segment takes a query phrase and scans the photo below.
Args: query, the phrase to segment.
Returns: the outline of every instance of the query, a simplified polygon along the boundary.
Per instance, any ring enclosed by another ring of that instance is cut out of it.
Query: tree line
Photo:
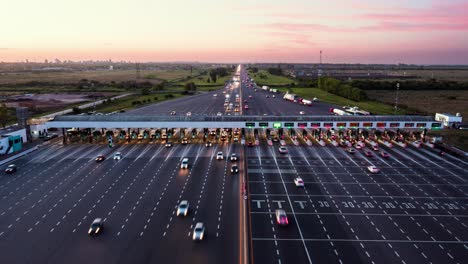
[[[309,80],[299,79],[297,80],[299,81],[297,85],[291,85],[288,87],[311,87],[309,88],[317,87],[320,89],[339,96],[347,98],[354,101],[362,101],[367,99],[367,94],[363,90],[353,86],[353,85],[333,78],[327,77],[322,77],[320,80],[316,79]]]
[[[363,90],[395,90],[397,86],[397,83],[399,83],[399,89],[402,90],[468,90],[468,82],[462,82],[443,80],[437,80],[432,79],[424,81],[418,80],[387,81],[367,80],[355,80],[350,82],[351,86],[359,88]]]

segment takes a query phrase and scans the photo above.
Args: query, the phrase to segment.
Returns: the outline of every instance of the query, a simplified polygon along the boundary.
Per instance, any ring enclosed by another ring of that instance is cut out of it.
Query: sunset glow
[[[468,1],[436,0],[397,1],[343,0],[322,1],[304,0],[280,1],[276,0],[236,1],[198,0],[178,1],[146,0],[92,1],[26,0],[22,1],[10,1],[2,6],[0,18],[0,61],[42,61],[46,59],[94,60],[167,61],[233,62],[318,62],[319,51],[324,50],[324,61],[332,63],[406,63],[429,64],[468,64]]]

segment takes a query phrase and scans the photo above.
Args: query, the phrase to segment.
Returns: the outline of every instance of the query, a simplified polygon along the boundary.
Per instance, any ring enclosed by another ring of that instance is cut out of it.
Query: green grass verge
[[[439,131],[431,130],[428,133],[429,136],[440,136],[443,138],[443,142],[456,147],[464,151],[468,151],[468,133],[466,130],[448,129],[445,129],[441,130],[437,130]]]
[[[169,93],[165,94],[161,94],[141,95],[133,95],[116,100],[111,101],[111,103],[96,106],[96,112],[107,113],[123,110],[128,110],[136,108],[143,106],[152,104],[172,99],[183,97],[184,95],[177,93]],[[143,102],[141,104],[133,105],[132,102],[137,101]],[[171,98],[166,98],[167,94],[171,94],[175,97]],[[157,100],[154,99],[157,97]]]
[[[168,70],[166,71],[154,71],[142,77],[145,79],[160,79],[168,81],[171,81],[183,78],[185,78],[188,76],[194,75],[198,75],[199,71],[198,70],[194,70],[191,75],[190,70]]]
[[[383,103],[372,101],[365,101],[359,102],[353,101],[343,97],[332,94],[317,88],[292,88],[290,92],[296,94],[299,96],[304,98],[311,99],[317,97],[320,101],[338,105],[339,106],[343,106],[347,105],[352,106],[357,106],[362,109],[370,112],[373,114],[391,115],[395,114],[394,109],[392,106]],[[406,114],[405,110],[399,110],[396,114]],[[286,88],[279,88],[280,91],[285,92],[289,90]]]
[[[287,77],[281,76],[273,75],[267,72],[267,71],[262,70],[255,73],[251,73],[250,75],[258,85],[277,86],[282,86],[290,84],[295,82],[294,80]]]
[[[232,76],[231,74],[226,75],[228,76],[223,77],[219,77],[216,82],[212,82],[210,78],[210,82],[206,82],[209,77],[209,76],[207,73],[206,75],[202,75],[197,77],[191,78],[187,80],[179,82],[177,82],[177,84],[184,85],[187,83],[192,82],[194,82],[196,86],[215,86],[224,85],[225,81],[229,80]]]

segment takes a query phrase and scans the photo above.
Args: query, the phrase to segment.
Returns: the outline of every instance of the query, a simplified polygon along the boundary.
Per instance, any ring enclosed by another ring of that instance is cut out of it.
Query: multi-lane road
[[[215,263],[222,262],[237,263],[239,259],[239,175],[230,173],[231,161],[214,159],[215,154],[221,150],[225,155],[241,151],[237,145],[217,145],[207,149],[203,144],[182,145],[166,148],[159,144],[127,144],[111,150],[102,145],[72,145],[66,146],[54,145],[42,148],[33,154],[16,161],[19,168],[15,175],[2,175],[0,182],[0,247],[2,254],[2,263]],[[193,243],[191,237],[192,228],[196,222],[204,222],[207,227],[205,242]],[[90,223],[97,217],[104,218],[104,229],[101,235],[91,238],[87,233]],[[176,217],[176,207],[182,199],[190,202],[190,213],[185,217]],[[188,171],[180,169],[180,161],[184,156],[190,159]],[[123,153],[123,160],[111,160],[110,152],[119,151]],[[102,153],[108,156],[107,160],[97,164],[93,158]]]
[[[286,132],[287,154],[278,153],[279,143],[268,144],[264,131],[259,130],[259,146],[244,146],[240,143],[216,141],[211,148],[195,143],[184,145],[175,143],[171,148],[165,148],[162,141],[148,143],[134,142],[116,145],[112,149],[102,144],[78,144],[64,145],[53,142],[15,161],[18,171],[14,174],[2,174],[0,178],[0,263],[297,263],[465,263],[468,256],[468,182],[467,162],[451,155],[440,156],[432,150],[421,148],[380,147],[391,156],[385,159],[368,147],[351,154],[338,147],[305,144],[299,132],[299,145],[294,145]],[[301,110],[308,115],[327,115],[332,105],[320,102],[309,107],[286,101],[278,95],[252,88],[241,81],[240,86],[169,101],[129,111],[124,115],[169,115],[173,110],[178,115],[237,115],[298,115]],[[90,223],[98,217],[104,220],[104,231],[93,238],[87,234]],[[198,221],[207,225],[204,241],[192,242],[193,227]],[[290,225],[280,227],[275,220],[275,209],[285,209]],[[188,200],[191,209],[186,217],[176,217],[177,205],[183,200]],[[233,104],[239,104],[239,112],[227,111],[224,102],[227,94]],[[305,181],[305,187],[295,187],[294,180],[298,175]],[[380,173],[372,174],[366,169],[371,164],[381,169]],[[239,164],[240,171],[237,175],[229,172],[232,164]],[[189,169],[180,169],[183,157],[189,158]],[[99,164],[93,159],[102,153],[108,158]],[[232,153],[238,154],[239,160],[232,163],[227,157]],[[112,160],[114,152],[122,152],[123,160]],[[216,160],[216,154],[220,151],[224,154],[224,160]],[[254,132],[246,128],[246,137],[252,139]],[[364,150],[373,151],[372,157],[364,156]],[[236,93],[240,96],[239,102],[235,102]]]

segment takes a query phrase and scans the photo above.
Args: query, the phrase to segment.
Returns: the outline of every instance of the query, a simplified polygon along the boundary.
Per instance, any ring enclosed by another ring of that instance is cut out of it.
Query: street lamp
[[[400,84],[398,83],[396,84],[396,88],[395,103],[395,114],[397,113],[398,109],[398,100],[399,90]]]

